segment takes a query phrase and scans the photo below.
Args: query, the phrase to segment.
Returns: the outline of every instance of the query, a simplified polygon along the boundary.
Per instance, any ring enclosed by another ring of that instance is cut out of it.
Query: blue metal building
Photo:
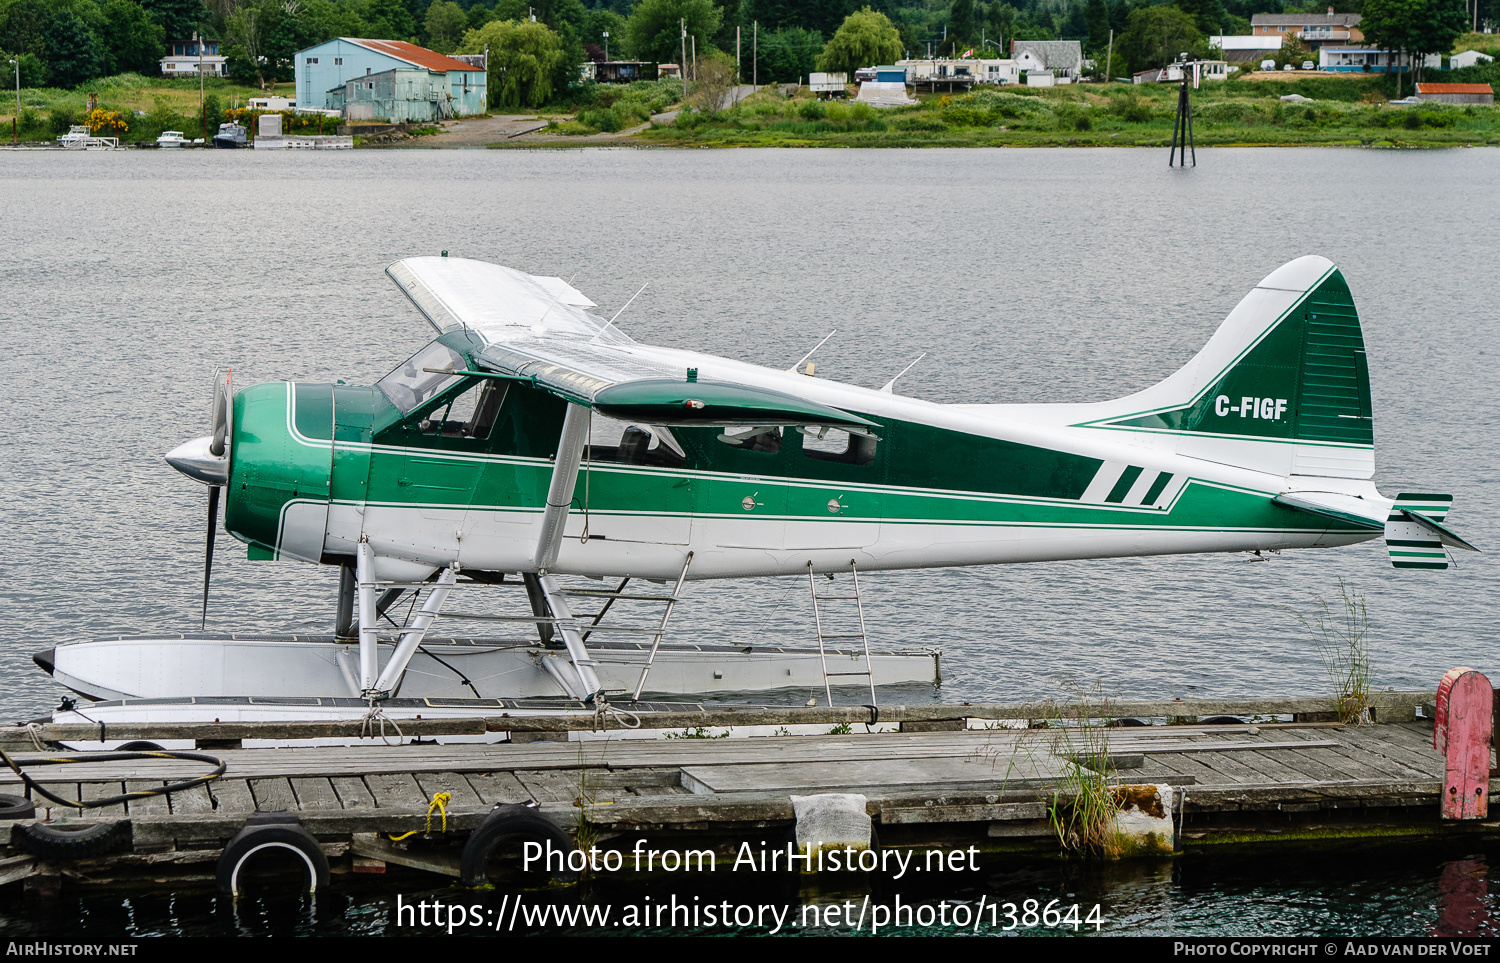
[[[433,120],[448,116],[480,115],[487,109],[487,78],[485,69],[402,41],[372,39],[338,38],[298,52],[295,61],[296,102],[299,107],[343,107],[349,84],[359,78],[372,78],[365,83],[375,83],[374,76],[400,70],[404,83],[389,85],[396,97],[399,91],[418,91],[424,104],[404,103],[392,106],[390,116],[399,115],[411,120]],[[413,70],[427,73],[426,84],[410,82]]]

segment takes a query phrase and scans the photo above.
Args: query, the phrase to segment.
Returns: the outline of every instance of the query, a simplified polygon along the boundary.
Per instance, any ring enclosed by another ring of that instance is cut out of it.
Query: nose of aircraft
[[[201,437],[181,444],[164,455],[167,463],[186,476],[209,486],[222,486],[227,483],[229,460],[227,452],[216,455],[212,451],[215,441],[214,437]]]

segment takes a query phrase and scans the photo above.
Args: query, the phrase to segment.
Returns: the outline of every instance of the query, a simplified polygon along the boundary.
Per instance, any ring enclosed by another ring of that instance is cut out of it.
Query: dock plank
[[[384,809],[415,810],[419,808],[425,811],[429,800],[414,777],[409,774],[373,774],[365,777],[365,783],[374,798],[377,808]]]
[[[1344,744],[1352,749],[1375,754],[1432,777],[1441,778],[1445,765],[1443,756],[1433,748],[1430,731],[1424,734],[1413,731],[1412,727],[1405,725],[1350,727],[1346,730]]]
[[[175,792],[167,797],[171,813],[175,815],[192,814],[210,814],[215,811],[212,798],[207,787],[204,784]]]
[[[329,778],[324,777],[295,777],[289,780],[300,810],[339,810],[344,807]]]
[[[334,776],[328,781],[336,793],[344,809],[373,809],[376,805],[375,799],[361,776]]]
[[[571,772],[550,770],[520,770],[512,773],[526,790],[529,796],[540,803],[558,803],[571,805],[579,796],[582,786],[582,775],[577,769]]]
[[[126,791],[125,784],[121,782],[87,782],[80,785],[71,785],[66,788],[77,793],[74,798],[84,801],[95,800],[121,794]],[[104,818],[124,818],[127,814],[126,804],[117,803],[106,807],[90,808],[85,812]]]
[[[1235,786],[1243,786],[1253,784],[1259,777],[1244,776],[1215,769],[1205,761],[1205,754],[1170,753],[1156,756],[1147,756],[1148,760],[1154,760],[1180,774],[1193,777],[1197,785],[1212,787]]]
[[[468,773],[465,778],[486,805],[522,803],[533,799],[532,794],[513,774],[506,772],[499,773]]]
[[[221,779],[210,783],[207,787],[214,801],[216,813],[229,817],[239,817],[256,812],[255,800],[245,779]]]
[[[420,774],[415,777],[421,789],[428,796],[429,802],[436,794],[445,792],[449,794],[448,808],[455,810],[474,810],[486,808],[483,800],[461,773],[453,772]]]
[[[127,812],[131,817],[140,816],[162,816],[170,814],[170,805],[165,795],[157,795],[137,799],[133,799],[126,803]],[[125,783],[127,792],[143,791],[162,788],[166,784],[160,781],[138,780],[130,780]]]
[[[1321,761],[1343,773],[1350,774],[1357,778],[1376,778],[1384,776],[1396,780],[1408,780],[1416,778],[1430,778],[1434,773],[1409,766],[1382,753],[1367,750],[1357,744],[1357,736],[1340,740],[1340,745],[1330,749],[1307,749],[1308,756]]]
[[[295,794],[288,779],[284,778],[263,778],[249,780],[250,789],[255,801],[255,807],[257,812],[277,812],[284,811],[295,812],[299,809]]]

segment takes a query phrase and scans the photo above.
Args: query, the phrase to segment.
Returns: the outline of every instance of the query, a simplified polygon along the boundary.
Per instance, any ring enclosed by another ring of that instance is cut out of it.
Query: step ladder
[[[812,561],[807,564],[809,584],[812,601],[828,706],[832,708],[831,677],[866,677],[869,688],[871,706],[878,705],[873,680],[873,668],[868,642],[856,562],[851,558],[849,565],[854,594],[819,594]],[[829,672],[826,642],[858,639],[862,647],[865,667],[863,671],[851,671]],[[854,601],[858,622],[858,633],[824,633],[824,614],[818,603],[831,601]]]
[[[591,614],[581,612],[578,617],[590,619],[588,625],[582,629],[582,641],[586,642],[591,634],[599,631],[651,636],[651,646],[647,661],[643,666],[632,696],[632,701],[639,701],[655,659],[658,653],[677,603],[681,600],[682,591],[693,557],[694,552],[688,552],[676,582],[668,594],[653,592],[626,592],[631,579],[625,576],[613,589],[568,589],[561,593],[568,597],[602,601],[599,611]],[[611,625],[603,621],[617,601],[663,603],[661,618],[654,626],[641,624]]]

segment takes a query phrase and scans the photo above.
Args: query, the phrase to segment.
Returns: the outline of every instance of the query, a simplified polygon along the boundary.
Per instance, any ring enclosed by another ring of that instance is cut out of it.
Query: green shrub
[[[1126,96],[1113,99],[1108,111],[1121,119],[1131,123],[1142,123],[1151,120],[1153,115],[1153,107],[1149,102],[1135,96]]]
[[[614,110],[597,108],[583,111],[577,116],[580,122],[599,131],[616,132],[623,128],[619,116]]]
[[[796,109],[797,115],[806,120],[821,120],[828,116],[827,106],[820,100],[810,100],[800,104]],[[776,106],[770,104],[766,106]]]

